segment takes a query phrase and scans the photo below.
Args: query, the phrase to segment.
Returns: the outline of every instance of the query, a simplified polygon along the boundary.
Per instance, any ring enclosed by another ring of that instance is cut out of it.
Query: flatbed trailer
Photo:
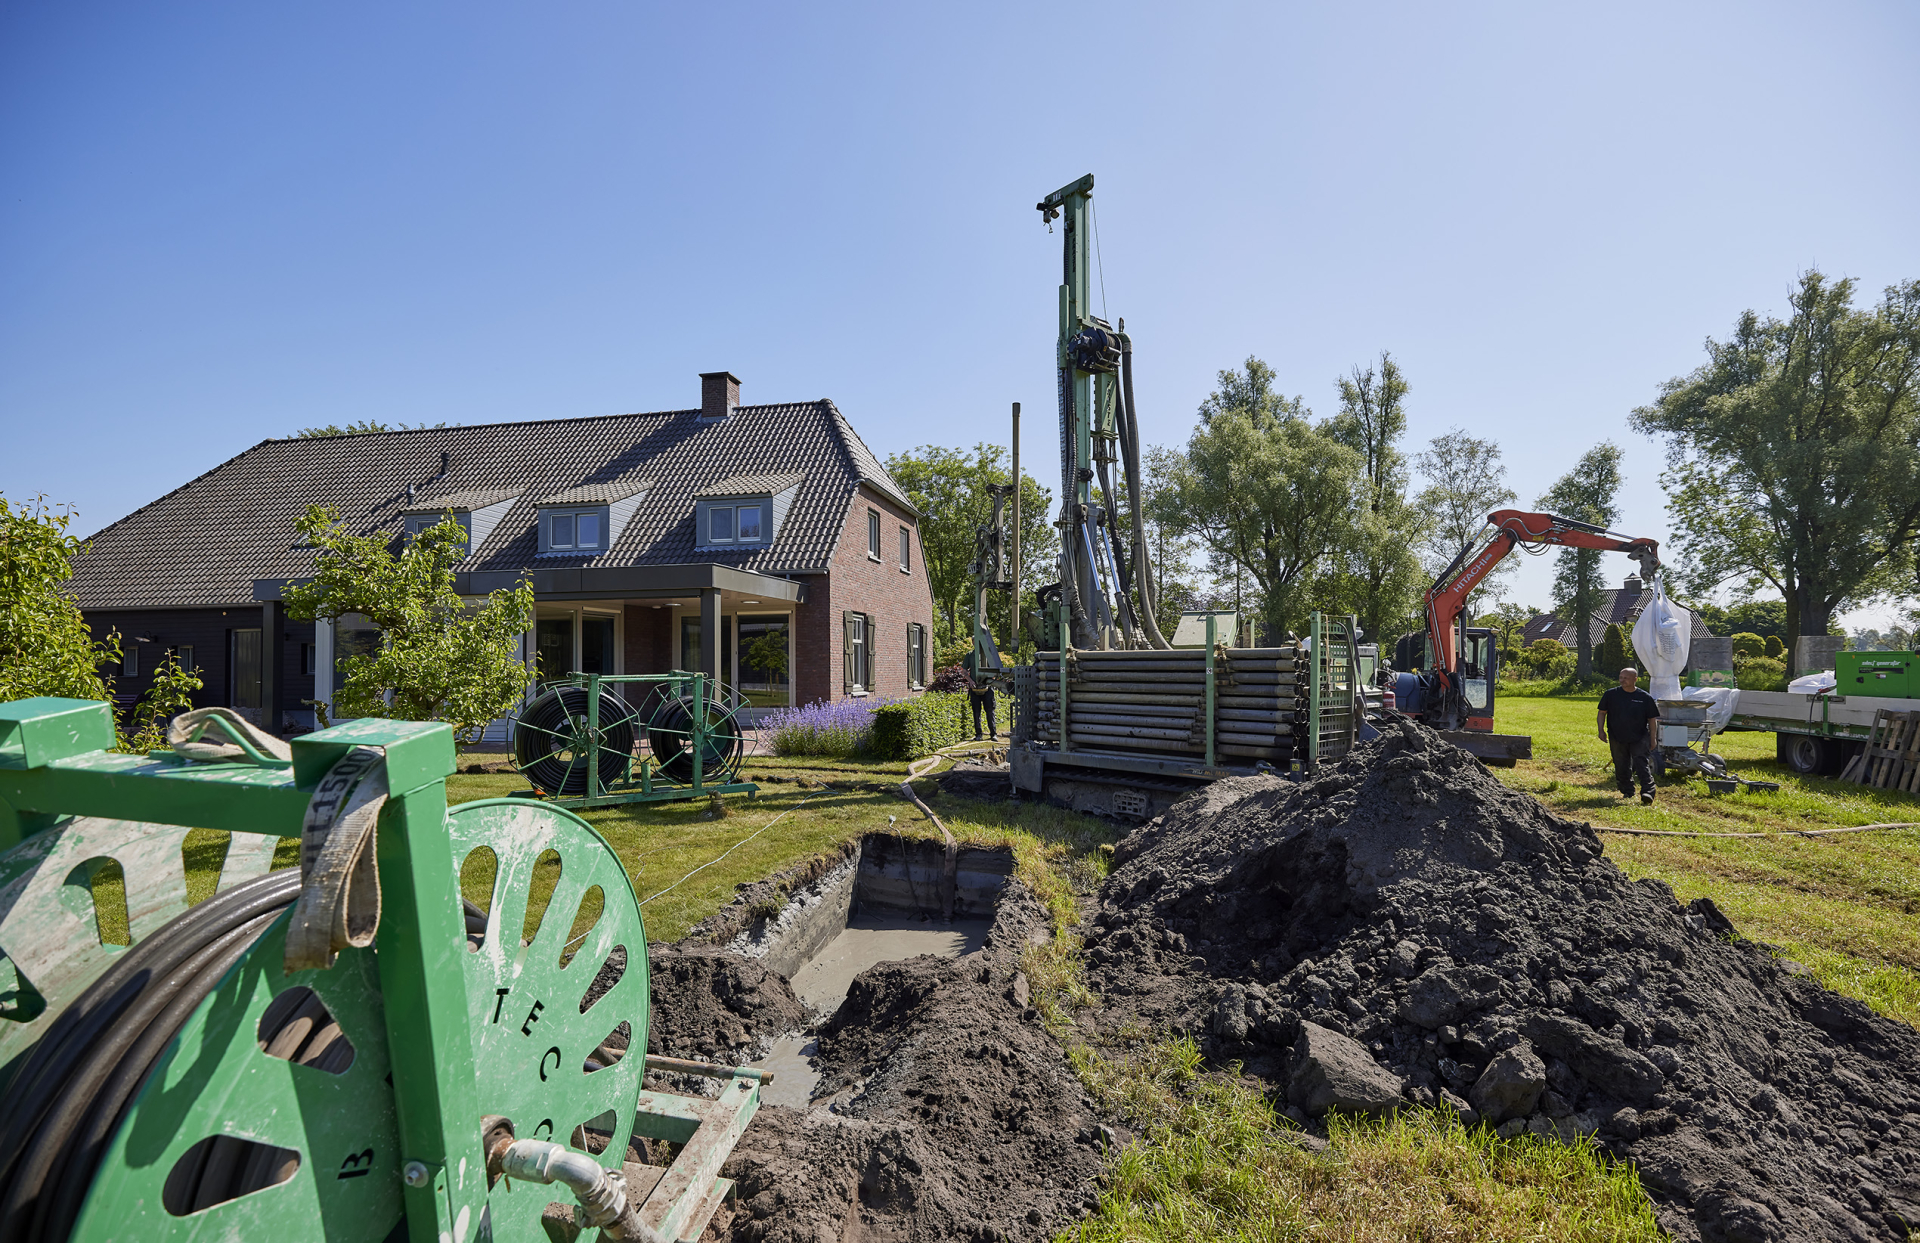
[[[1818,693],[1814,694],[1741,690],[1727,730],[1775,733],[1778,759],[1795,772],[1807,775],[1839,776],[1849,759],[1864,749],[1877,711],[1908,712],[1920,710],[1920,699]]]

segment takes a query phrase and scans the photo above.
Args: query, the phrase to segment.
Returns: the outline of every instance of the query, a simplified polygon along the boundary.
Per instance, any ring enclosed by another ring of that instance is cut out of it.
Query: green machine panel
[[[1920,698],[1920,656],[1913,652],[1881,651],[1843,651],[1836,654],[1836,694],[1861,695],[1891,698]]]

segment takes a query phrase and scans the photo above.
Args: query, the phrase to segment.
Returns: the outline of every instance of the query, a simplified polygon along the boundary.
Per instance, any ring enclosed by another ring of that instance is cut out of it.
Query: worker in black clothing
[[[1658,704],[1651,695],[1637,688],[1638,671],[1629,665],[1619,671],[1619,685],[1603,694],[1598,703],[1597,722],[1599,740],[1610,743],[1617,783],[1622,797],[1632,797],[1635,777],[1640,783],[1640,801],[1644,804],[1654,803],[1655,794],[1651,760],[1659,718]]]

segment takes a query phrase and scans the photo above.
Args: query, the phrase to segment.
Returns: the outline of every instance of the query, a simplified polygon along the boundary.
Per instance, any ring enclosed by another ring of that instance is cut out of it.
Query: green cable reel
[[[446,808],[444,778],[455,758],[445,726],[386,721],[354,721],[293,740],[290,762],[198,762],[110,753],[111,723],[105,704],[42,699],[0,705],[0,846],[0,976],[0,1236],[9,1240],[254,1239],[437,1243],[543,1238],[555,1207],[601,1205],[631,1237],[695,1238],[733,1185],[718,1172],[757,1105],[765,1072],[647,1057],[649,986],[642,914],[620,860],[588,824],[553,804],[506,798]],[[285,970],[287,909],[321,874],[268,870],[276,840],[296,831],[341,758],[369,745],[381,749],[388,793],[373,854],[382,893],[377,936],[320,970]],[[190,824],[233,834],[218,893],[187,909],[181,848]],[[110,945],[94,879],[112,863],[124,869],[126,945]],[[723,1080],[718,1096],[684,1097],[642,1088],[649,1060],[659,1069]],[[627,1162],[635,1134],[679,1145],[669,1166]]]

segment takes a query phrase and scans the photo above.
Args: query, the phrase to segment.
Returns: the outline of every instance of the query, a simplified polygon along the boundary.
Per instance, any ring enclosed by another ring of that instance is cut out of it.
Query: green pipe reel
[[[0,706],[0,834],[25,834],[0,861],[0,1239],[323,1239],[331,1241],[545,1239],[541,1219],[566,1189],[489,1175],[484,1131],[568,1145],[618,1176],[636,1132],[685,1144],[642,1213],[665,1239],[695,1236],[730,1186],[717,1169],[758,1103],[758,1073],[706,1068],[734,1081],[718,1102],[643,1091],[650,989],[642,917],[621,861],[586,822],[551,804],[504,798],[445,808],[444,777],[454,764],[445,726],[360,720],[296,740],[290,769],[109,754],[106,705],[41,699]],[[391,795],[379,821],[380,926],[372,946],[342,949],[331,968],[286,972],[282,949],[300,873],[267,871],[279,837],[297,834],[308,794],[346,747],[383,746]],[[182,847],[188,825],[234,831],[216,896],[188,910]],[[124,872],[126,937],[115,938],[95,907],[98,873],[112,861]]]

